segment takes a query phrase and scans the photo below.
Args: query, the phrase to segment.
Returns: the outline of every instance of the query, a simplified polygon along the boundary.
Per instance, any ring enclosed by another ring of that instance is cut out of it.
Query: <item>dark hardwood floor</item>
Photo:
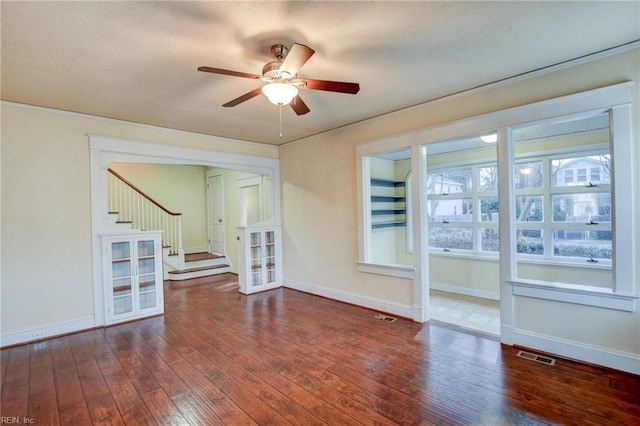
[[[640,377],[559,359],[554,367],[516,357],[517,348],[503,346],[493,337],[468,332],[442,323],[419,324],[403,319],[391,322],[374,319],[374,312],[284,288],[246,297],[238,293],[236,276],[228,275],[229,280],[183,282],[179,287],[166,286],[166,315],[144,320],[1,350],[1,413],[4,424],[14,417],[40,425],[140,424],[189,425],[365,424],[512,425],[529,424],[640,425]]]

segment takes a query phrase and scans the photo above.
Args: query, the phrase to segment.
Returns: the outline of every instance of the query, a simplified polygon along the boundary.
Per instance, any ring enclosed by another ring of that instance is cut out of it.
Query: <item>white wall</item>
[[[413,281],[361,272],[358,267],[356,145],[374,140],[504,109],[571,94],[626,81],[640,79],[640,48],[630,51],[529,78],[429,103],[283,146],[280,151],[283,211],[284,278],[288,285],[352,301],[410,311],[414,304]],[[540,348],[541,342],[570,346],[604,354],[620,361],[619,368],[640,370],[640,312],[627,312],[526,298],[515,297],[514,326],[519,334],[532,337],[528,340]],[[637,252],[640,239],[640,174],[636,173],[630,185],[629,196],[633,198],[636,223],[622,225],[623,232],[634,232]],[[633,110],[634,161],[636,170],[640,167],[639,152],[639,88],[635,84]]]
[[[2,171],[2,255],[1,322],[2,344],[31,337],[35,333],[51,334],[92,326],[94,314],[92,283],[92,247],[90,184],[90,156],[88,134],[94,134],[182,146],[206,150],[277,158],[278,153],[275,147],[127,123],[22,106],[2,103],[1,107]]]

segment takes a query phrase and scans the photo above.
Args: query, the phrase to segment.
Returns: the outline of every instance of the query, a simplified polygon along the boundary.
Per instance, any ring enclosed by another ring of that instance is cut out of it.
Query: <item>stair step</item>
[[[178,270],[169,271],[168,273],[171,274],[181,274],[193,272],[198,272],[208,270],[212,270],[229,267],[229,265],[227,264],[222,264],[220,265],[216,265],[201,267]]]
[[[221,254],[205,252],[197,252],[195,253],[186,253],[185,256],[185,262],[194,262],[202,260],[217,259],[224,258],[225,256]]]
[[[174,280],[168,280],[168,284],[171,289],[182,289],[206,285],[224,283],[232,288],[236,288],[238,284],[238,278],[236,273],[226,272],[221,274],[192,278],[178,281]]]

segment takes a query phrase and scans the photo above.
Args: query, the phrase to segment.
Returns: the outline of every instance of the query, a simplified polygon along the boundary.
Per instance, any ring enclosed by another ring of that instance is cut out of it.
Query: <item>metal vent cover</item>
[[[547,365],[551,365],[551,366],[555,365],[556,360],[552,358],[520,350],[517,355],[519,357],[531,360]]]
[[[392,317],[382,314],[377,314],[373,317],[376,319],[381,320],[388,322],[392,322],[396,321],[396,318]]]

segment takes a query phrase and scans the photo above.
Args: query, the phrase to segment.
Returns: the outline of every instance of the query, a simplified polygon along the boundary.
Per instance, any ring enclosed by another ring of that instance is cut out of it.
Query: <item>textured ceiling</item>
[[[1,2],[1,98],[5,100],[237,139],[273,144],[285,143],[424,102],[450,94],[638,40],[640,36],[640,2],[231,2]],[[197,67],[203,65],[259,74],[264,64],[273,59],[268,51],[272,43],[304,43],[317,51],[298,74],[307,78],[360,82],[361,91],[356,95],[305,90],[300,93],[312,112],[298,117],[288,106],[282,109],[284,136],[279,138],[279,110],[262,95],[230,109],[221,105],[259,86],[261,81],[197,72]]]

